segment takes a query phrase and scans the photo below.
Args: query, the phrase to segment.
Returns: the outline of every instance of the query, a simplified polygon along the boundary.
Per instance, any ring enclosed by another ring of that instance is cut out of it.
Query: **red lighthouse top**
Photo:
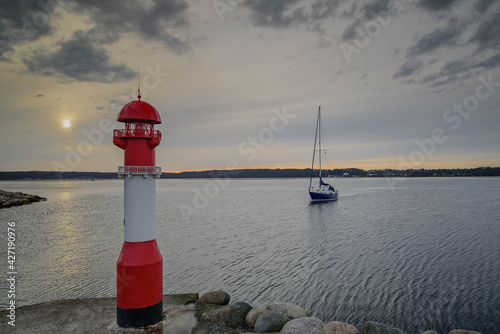
[[[125,105],[121,110],[118,116],[117,120],[120,122],[127,122],[142,121],[151,122],[154,124],[160,124],[161,120],[160,116],[157,110],[153,106],[146,102],[140,100],[140,94],[139,99],[130,102]]]
[[[161,175],[161,171],[157,172],[160,167],[155,167],[155,147],[161,142],[161,132],[154,129],[154,125],[162,122],[159,113],[153,106],[146,102],[140,100],[140,93],[137,100],[127,103],[121,110],[118,116],[117,121],[125,123],[125,129],[116,129],[113,133],[113,143],[125,151],[125,161],[124,172],[134,170],[141,166],[141,170],[150,173],[150,168],[155,175]]]

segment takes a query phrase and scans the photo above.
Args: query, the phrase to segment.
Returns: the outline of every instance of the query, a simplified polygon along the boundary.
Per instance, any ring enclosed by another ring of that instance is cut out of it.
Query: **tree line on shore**
[[[364,170],[356,168],[350,168],[323,170],[323,177],[431,177],[443,177],[500,176],[500,167],[477,167],[479,168],[461,169],[416,169],[398,170],[394,169],[372,170]],[[269,169],[261,168],[256,169],[215,170],[172,172],[164,172],[161,178],[291,178],[310,177],[311,173],[311,168],[301,169]],[[0,180],[37,180],[84,179],[92,180],[96,179],[118,179],[117,172],[88,172],[66,171],[0,171]]]

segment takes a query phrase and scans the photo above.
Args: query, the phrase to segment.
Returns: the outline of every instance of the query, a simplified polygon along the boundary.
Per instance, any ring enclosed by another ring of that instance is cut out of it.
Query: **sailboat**
[[[329,184],[324,182],[322,178],[322,169],[321,156],[323,151],[321,147],[321,107],[319,107],[318,112],[315,137],[310,180],[309,191],[310,197],[312,202],[330,201],[334,201],[338,199],[338,192]],[[314,167],[316,152],[318,152],[319,159],[318,172],[319,179],[317,184],[313,185],[314,171]],[[318,149],[316,148],[318,143]]]

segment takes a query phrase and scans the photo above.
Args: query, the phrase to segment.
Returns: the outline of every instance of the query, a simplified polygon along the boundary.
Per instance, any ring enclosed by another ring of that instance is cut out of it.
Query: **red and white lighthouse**
[[[161,124],[161,119],[159,113],[153,106],[141,100],[140,92],[137,100],[130,102],[123,107],[118,116],[117,121],[125,123],[125,129],[114,130],[112,143],[124,150],[124,166],[118,167],[118,174],[120,178],[124,178],[124,243],[117,262],[117,322],[120,327],[131,328],[137,328],[153,324],[163,320],[163,260],[156,241],[156,186],[155,179],[161,177],[161,167],[155,166],[155,147],[161,142],[161,132],[154,129],[154,124]]]

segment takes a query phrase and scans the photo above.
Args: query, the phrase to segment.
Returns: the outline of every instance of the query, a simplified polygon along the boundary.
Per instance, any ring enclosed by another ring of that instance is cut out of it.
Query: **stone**
[[[245,321],[246,319],[246,323],[249,328],[254,328],[256,322],[258,317],[260,317],[263,313],[268,312],[270,312],[263,307],[253,307],[247,315]]]
[[[208,304],[225,305],[229,304],[230,299],[230,295],[225,292],[221,291],[212,291],[214,292],[210,292],[206,293],[200,298],[195,302],[198,304]]]
[[[47,199],[36,195],[25,194],[20,192],[7,192],[0,189],[0,208],[8,208],[14,206],[19,206],[29,204],[33,202],[44,201]]]
[[[394,328],[384,324],[368,321],[363,327],[361,334],[406,334],[403,330],[396,328]]]
[[[456,329],[451,331],[450,330],[449,334],[481,334],[480,332],[467,330],[460,329]]]
[[[316,317],[301,317],[303,318],[298,318],[291,320],[285,324],[283,328],[279,333],[286,334],[323,334],[323,324],[321,320]]]
[[[258,317],[254,327],[254,333],[266,333],[279,332],[283,327],[289,320],[289,318],[282,314],[274,312],[265,312]]]
[[[267,306],[266,309],[269,311],[278,313],[283,314],[289,318],[292,319],[300,318],[305,317],[310,317],[310,314],[306,310],[301,307],[294,304],[288,303],[274,303]]]
[[[438,334],[436,331],[432,330],[428,330],[426,331],[425,331],[422,333],[420,334]]]
[[[218,321],[223,322],[227,324],[232,327],[236,327],[240,326],[242,327],[246,327],[246,323],[245,320],[248,313],[252,308],[250,305],[244,302],[238,302],[233,304],[228,305],[222,308],[212,317],[211,321]]]
[[[359,334],[359,331],[353,326],[349,324],[343,322],[337,321],[331,321],[333,322],[329,322],[323,326],[323,330],[324,334]]]

